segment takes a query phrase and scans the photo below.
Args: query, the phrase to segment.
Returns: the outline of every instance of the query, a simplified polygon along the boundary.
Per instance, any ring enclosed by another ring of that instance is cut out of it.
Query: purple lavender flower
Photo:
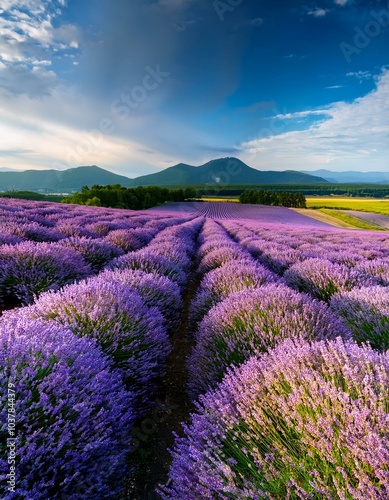
[[[110,223],[102,220],[98,220],[97,222],[94,222],[85,226],[86,229],[92,233],[99,237],[103,237],[108,235],[107,234],[111,231],[112,227]]]
[[[154,273],[147,273],[141,270],[127,269],[119,270],[106,270],[99,274],[98,279],[114,282],[118,282],[127,285],[129,290],[136,290],[149,307],[158,307],[161,313],[166,320],[166,325],[169,329],[174,326],[179,318],[182,307],[182,300],[179,286],[167,277]]]
[[[221,248],[228,248],[232,250],[239,249],[239,245],[231,240],[227,235],[221,235],[215,238],[211,238],[201,245],[197,253],[198,257],[201,259],[206,257],[210,253]]]
[[[373,279],[343,265],[333,263],[325,259],[319,259],[316,258],[303,261],[294,265],[284,274],[284,278],[287,284],[298,290],[306,292],[319,299],[328,301],[335,292],[342,291],[348,291],[355,287],[364,285],[375,284]]]
[[[13,234],[3,230],[2,226],[0,224],[0,245],[14,245],[23,241],[23,238],[17,236]]]
[[[237,245],[236,248],[232,248],[228,245],[226,246],[222,246],[206,254],[202,260],[198,268],[198,272],[201,274],[217,268],[228,262],[234,261],[238,266],[240,261],[251,260],[251,255],[242,248]]]
[[[129,472],[125,457],[131,447],[130,434],[133,419],[132,408],[132,395],[123,388],[120,375],[116,372],[93,340],[77,337],[64,327],[40,321],[28,321],[14,317],[0,321],[0,383],[2,395],[0,404],[1,414],[0,497],[6,500],[18,498],[40,500],[66,498],[82,499],[97,498],[117,499],[123,495],[125,471]],[[15,397],[16,419],[15,442],[16,452],[15,463],[17,482],[15,494],[7,490],[6,476],[9,472],[7,441],[7,393]]]
[[[106,241],[120,248],[123,252],[127,253],[131,251],[139,250],[143,245],[142,241],[136,235],[133,230],[125,229],[118,229],[108,233],[108,234],[105,238]]]
[[[0,247],[0,298],[6,302],[18,301],[22,303],[31,303],[35,295],[50,289],[58,289],[64,285],[91,274],[91,269],[78,252],[68,248],[64,248],[55,243],[45,243],[23,242],[15,245],[4,245]]]
[[[141,242],[142,246],[147,245],[152,239],[158,231],[159,230],[148,227],[138,227],[134,229],[133,228],[132,232],[137,239]]]
[[[178,264],[163,256],[154,254],[146,248],[139,251],[126,254],[112,261],[110,265],[110,269],[138,269],[150,273],[157,273],[161,275],[166,276],[183,288],[187,281],[187,274],[182,270]]]
[[[93,233],[84,228],[77,220],[65,218],[66,219],[60,218],[56,225],[56,230],[60,233],[67,237],[96,237]]]
[[[225,299],[233,293],[251,288],[257,288],[265,284],[277,281],[277,277],[273,273],[254,261],[245,260],[241,262],[231,261],[207,273],[202,280],[190,308],[190,322],[194,325],[215,305]]]
[[[372,287],[364,287],[347,292],[340,293],[333,296],[330,304],[332,309],[337,313],[342,316],[352,332],[354,338],[358,343],[367,341],[375,348],[384,351],[389,349],[389,287],[374,286]]]
[[[334,341],[308,343],[300,340],[288,340],[276,348],[258,358],[252,358],[244,365],[230,372],[216,390],[210,392],[202,398],[189,426],[184,426],[185,436],[176,438],[168,486],[159,487],[163,500],[184,498],[189,500],[221,498],[280,499],[292,498],[365,499],[380,500],[389,497],[389,437],[388,433],[389,383],[389,353],[381,354],[366,346],[362,347],[338,339]]]
[[[50,292],[43,294],[33,305],[17,312],[31,319],[45,319],[67,327],[78,336],[96,339],[104,352],[109,355],[120,370],[127,385],[136,393],[140,403],[148,403],[155,388],[155,379],[164,374],[166,358],[170,350],[170,344],[160,312],[156,307],[149,308],[137,292],[122,283],[108,282],[103,278],[95,278],[68,286],[55,293]]]
[[[373,260],[365,260],[361,262],[356,265],[355,270],[361,273],[361,274],[365,274],[375,279],[376,283],[383,286],[389,286],[389,258],[385,259],[378,259]]]
[[[298,293],[282,285],[270,284],[256,289],[249,289],[231,295],[225,300],[212,308],[199,325],[195,335],[196,343],[188,360],[190,394],[194,397],[212,387],[221,380],[230,364],[239,365],[256,353],[263,352],[288,338],[300,338],[308,340],[335,338],[340,335],[347,338],[352,336],[343,323],[334,315],[326,304],[312,299],[306,295]]]
[[[108,242],[101,239],[94,239],[83,237],[70,237],[60,242],[59,244],[67,248],[71,248],[80,253],[86,262],[90,265],[93,272],[97,272],[100,270],[115,258],[123,254],[122,250],[116,246]]]
[[[172,262],[176,264],[182,269],[189,271],[191,264],[191,260],[187,254],[186,249],[181,247],[181,241],[176,238],[173,244],[168,244],[164,241],[159,241],[157,236],[154,241],[147,246],[147,252],[157,256],[165,257]]]
[[[40,242],[52,242],[60,240],[64,236],[51,228],[49,228],[28,219],[24,218],[22,220],[18,219],[13,220],[8,217],[1,225],[2,230],[19,238],[22,239]]]

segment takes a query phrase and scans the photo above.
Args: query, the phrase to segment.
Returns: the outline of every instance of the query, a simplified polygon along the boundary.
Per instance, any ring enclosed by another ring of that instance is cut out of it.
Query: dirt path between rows
[[[186,358],[193,345],[193,341],[188,333],[188,323],[189,307],[198,285],[198,280],[194,278],[190,281],[188,289],[184,296],[184,307],[179,325],[171,337],[172,351],[168,359],[166,376],[161,382],[161,386],[157,396],[157,406],[151,414],[145,417],[136,427],[135,436],[141,442],[135,454],[135,461],[137,465],[136,477],[129,486],[127,499],[134,500],[152,500],[162,498],[154,491],[159,484],[165,484],[168,478],[168,474],[171,458],[169,451],[174,445],[174,432],[182,434],[181,422],[188,421],[189,414],[193,410],[193,406],[186,392],[187,377]]]

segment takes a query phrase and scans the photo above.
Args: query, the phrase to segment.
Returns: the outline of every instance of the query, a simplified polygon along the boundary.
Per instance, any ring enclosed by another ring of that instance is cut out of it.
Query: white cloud
[[[47,70],[43,65],[36,65],[31,68],[23,64],[17,64],[19,65],[4,66],[1,73],[0,88],[5,91],[5,99],[10,95],[16,95],[25,94],[32,98],[37,98],[46,95],[50,95],[57,84],[57,76],[53,71]]]
[[[356,72],[349,72],[345,75],[351,77],[356,77],[359,81],[368,80],[372,78],[373,78],[373,76],[371,72],[367,71],[360,71]]]
[[[52,57],[60,51],[74,52],[78,47],[78,30],[72,25],[58,25],[58,19],[62,12],[62,8],[67,5],[65,0],[2,0],[3,11],[0,20],[0,62],[4,73],[4,66],[7,66],[7,74],[3,74],[1,87],[13,93],[14,75],[26,75],[23,82],[17,82],[15,93],[19,93],[24,89],[25,93],[31,96],[38,93],[35,82],[38,76],[44,77],[42,93],[46,93],[45,86],[48,82],[48,77],[54,84],[55,76],[54,72],[37,72],[36,67],[50,66]],[[30,82],[34,88],[27,88]]]
[[[348,0],[334,0],[336,5],[343,6],[345,6],[348,2]]]
[[[261,18],[253,18],[255,19],[250,19],[248,22],[249,25],[252,26],[258,27],[262,25],[264,22],[265,21]]]
[[[246,153],[241,157],[251,165],[259,168],[294,169],[311,169],[330,164],[332,169],[339,170],[353,169],[358,170],[378,170],[387,171],[387,159],[389,155],[389,71],[385,69],[376,79],[376,88],[368,94],[350,103],[342,102],[334,103],[324,110],[305,111],[294,113],[279,115],[277,119],[283,118],[288,119],[305,116],[316,115],[321,112],[326,115],[323,119],[311,125],[304,130],[290,131],[267,137],[263,137],[241,144]]]
[[[314,17],[325,17],[328,12],[328,10],[327,9],[319,8],[314,8],[316,9],[308,10],[306,14]]]
[[[299,112],[280,114],[274,115],[273,119],[281,120],[292,119],[304,118],[312,116],[319,115],[317,116],[329,115],[330,113],[328,109],[318,109],[316,110],[310,110]]]

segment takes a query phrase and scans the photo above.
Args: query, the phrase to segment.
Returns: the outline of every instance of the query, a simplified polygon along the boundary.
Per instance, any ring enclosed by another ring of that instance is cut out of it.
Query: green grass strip
[[[380,231],[385,231],[385,229],[379,226],[362,220],[358,218],[333,209],[319,209],[319,211],[328,215],[336,219],[340,220],[353,226],[362,229]]]

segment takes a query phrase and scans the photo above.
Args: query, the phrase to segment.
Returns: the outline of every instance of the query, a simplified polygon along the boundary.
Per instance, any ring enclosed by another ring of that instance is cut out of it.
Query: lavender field
[[[6,500],[89,499],[337,499],[389,499],[389,233],[341,230],[285,208],[223,203],[174,203],[142,212],[16,200],[0,201],[0,325],[1,409],[0,497]]]

